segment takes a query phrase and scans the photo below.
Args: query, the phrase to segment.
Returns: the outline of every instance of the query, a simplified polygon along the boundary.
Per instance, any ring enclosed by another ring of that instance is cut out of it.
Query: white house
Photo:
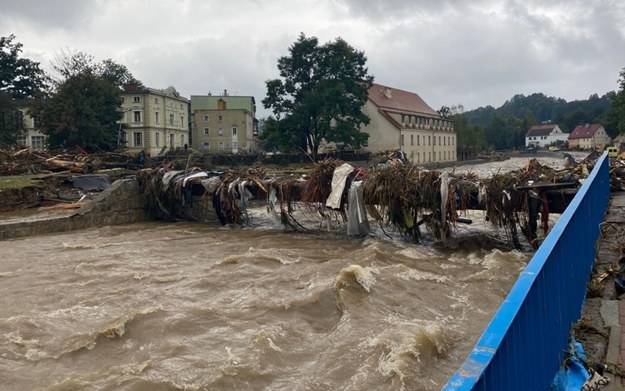
[[[525,139],[525,146],[528,147],[532,146],[537,147],[547,147],[551,145],[563,143],[567,141],[569,134],[562,131],[557,124],[544,124],[540,125],[535,125],[530,128],[526,134]]]

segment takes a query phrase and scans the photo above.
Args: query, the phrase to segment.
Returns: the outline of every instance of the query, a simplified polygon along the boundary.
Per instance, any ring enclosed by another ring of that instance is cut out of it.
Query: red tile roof
[[[440,115],[428,105],[425,102],[418,94],[397,89],[374,83],[368,91],[368,97],[375,105],[381,109],[386,110],[399,111],[409,113],[433,116],[440,118]]]
[[[550,134],[554,129],[557,125],[555,124],[548,124],[544,125],[535,125],[531,127],[530,128],[526,134],[526,137],[535,136],[546,136]]]
[[[571,139],[575,139],[592,138],[597,131],[602,127],[600,124],[586,124],[582,125],[578,125],[570,134],[568,138]]]

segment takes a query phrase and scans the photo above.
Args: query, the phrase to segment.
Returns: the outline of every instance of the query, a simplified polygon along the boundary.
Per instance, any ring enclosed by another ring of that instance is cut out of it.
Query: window
[[[411,135],[411,146],[415,145],[414,144],[414,135]]]
[[[181,144],[179,145],[184,146],[185,144],[185,137],[184,135],[180,135],[180,138]]]
[[[420,145],[420,135],[417,135],[417,145]]]
[[[169,124],[172,125],[174,125],[174,114],[170,114],[169,120]]]
[[[133,102],[137,103],[140,102],[140,97],[138,96],[134,96],[133,98]]]
[[[225,149],[225,145],[223,141],[220,141],[218,146],[219,150],[223,150]]]
[[[204,142],[203,143],[203,149],[205,150],[209,150],[210,144],[210,143],[206,141]]]
[[[133,146],[136,147],[142,147],[143,145],[143,134],[140,132],[133,132]]]
[[[206,136],[210,135],[210,131],[208,127],[204,128],[204,135],[208,135]]]
[[[181,111],[183,109],[183,105],[181,102],[180,107]]]
[[[159,103],[158,98],[159,97],[155,97],[154,102],[156,104],[158,104]]]
[[[170,148],[174,148],[175,142],[175,136],[174,134],[170,134]]]
[[[218,130],[218,134],[221,135],[223,135],[223,128],[219,128]]]
[[[181,121],[180,126],[183,127],[185,122],[184,120],[184,116],[179,117],[181,118]]]
[[[159,124],[160,121],[159,116],[160,113],[159,112],[155,112],[155,123],[158,124]]]
[[[136,123],[140,123],[141,121],[141,112],[139,111],[135,111],[133,112],[134,118],[134,122]]]
[[[223,120],[223,116],[221,115],[219,115],[218,118],[218,122],[221,122]]]
[[[237,136],[237,134],[238,128],[236,127],[232,127],[232,136]]]
[[[431,136],[428,136],[428,145],[431,145]]]
[[[401,146],[405,145],[404,144],[404,136],[402,133],[401,138]]]
[[[21,146],[25,146],[26,144],[26,136],[23,134],[19,134],[16,139],[16,143]]]
[[[232,143],[232,150],[234,151],[238,150],[238,142],[234,141]]]
[[[155,144],[158,148],[160,145],[160,134],[158,131],[155,135]]]
[[[204,122],[209,122],[209,115],[204,115]]]
[[[44,148],[44,136],[31,136],[31,145],[32,149],[39,150],[45,149]]]

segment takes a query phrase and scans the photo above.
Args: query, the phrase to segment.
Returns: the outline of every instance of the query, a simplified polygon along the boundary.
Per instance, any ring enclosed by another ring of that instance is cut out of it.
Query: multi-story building
[[[195,149],[208,153],[222,154],[252,153],[258,150],[258,122],[255,117],[256,107],[254,96],[230,96],[225,90],[223,95],[215,96],[211,94],[205,95],[191,95],[191,123],[192,145]]]
[[[525,136],[525,146],[528,147],[532,146],[537,147],[546,147],[552,145],[566,142],[569,136],[569,134],[562,131],[557,124],[543,124],[541,125],[533,125],[528,131]]]
[[[35,119],[29,114],[30,106],[25,100],[23,103],[18,103],[18,115],[21,120],[20,134],[17,138],[17,144],[23,146],[29,147],[35,150],[43,150],[47,149],[47,138],[35,125]]]
[[[578,125],[570,134],[568,138],[569,148],[577,148],[587,150],[596,149],[601,150],[612,141],[602,125],[598,124],[584,124],[582,125]]]
[[[122,97],[122,108],[124,116],[120,123],[118,139],[120,147],[124,147],[131,152],[138,152],[143,151],[150,156],[154,156],[170,150],[187,147],[189,142],[189,101],[183,97],[172,87],[162,90],[143,87],[136,84],[128,84],[124,86]]]
[[[388,87],[374,83],[368,93],[368,99],[362,111],[370,117],[370,123],[360,129],[369,134],[369,139],[364,149],[373,153],[401,149],[413,164],[419,164],[456,161],[456,135],[452,121],[445,119],[429,106],[425,102],[418,94]]]

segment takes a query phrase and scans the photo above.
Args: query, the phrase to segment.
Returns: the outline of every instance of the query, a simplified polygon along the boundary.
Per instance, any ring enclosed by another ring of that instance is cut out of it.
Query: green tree
[[[366,102],[373,77],[367,73],[365,54],[353,48],[347,42],[340,38],[320,46],[316,37],[307,38],[302,32],[296,42],[289,47],[289,55],[278,58],[278,69],[281,78],[266,81],[267,95],[262,102],[265,108],[272,109],[276,122],[267,134],[266,139],[280,137],[279,146],[285,144],[310,152],[315,161],[320,145],[324,142],[334,142],[356,149],[360,148],[369,136],[360,131],[360,125],[369,123],[369,119],[361,110]]]
[[[92,57],[82,52],[66,54],[66,57],[58,58],[54,68],[61,77],[55,82],[54,89],[47,98],[40,101],[33,110],[42,132],[47,135],[50,148],[60,149],[78,146],[88,151],[109,151],[117,148],[118,121],[122,118],[121,105],[121,87],[123,83],[135,80],[125,66],[117,64],[110,59],[97,64]]]
[[[48,78],[37,62],[21,57],[23,44],[15,42],[15,34],[7,37],[0,37],[0,145],[11,145],[16,143],[17,137],[23,133],[23,123],[22,114],[19,110],[19,106],[24,104],[25,100],[32,99],[46,89],[48,84]]]
[[[621,134],[625,133],[625,68],[620,72],[620,77],[618,81],[619,85],[619,90],[615,94],[611,95],[611,98],[614,115],[614,121],[618,130],[618,133]]]

